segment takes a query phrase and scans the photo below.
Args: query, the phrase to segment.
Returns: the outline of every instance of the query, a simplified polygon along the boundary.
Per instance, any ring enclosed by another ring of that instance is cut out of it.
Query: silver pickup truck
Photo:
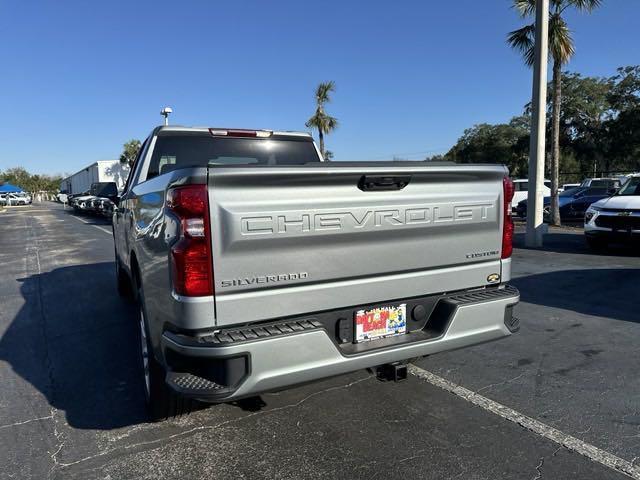
[[[164,126],[156,128],[143,144],[113,217],[117,279],[120,293],[132,293],[139,307],[140,345],[149,411],[155,419],[181,414],[192,401],[225,402],[363,368],[376,369],[381,379],[398,379],[406,376],[406,363],[411,359],[505,337],[519,328],[512,311],[520,296],[509,284],[513,229],[511,214],[512,183],[504,166],[417,162],[325,162],[308,133]]]

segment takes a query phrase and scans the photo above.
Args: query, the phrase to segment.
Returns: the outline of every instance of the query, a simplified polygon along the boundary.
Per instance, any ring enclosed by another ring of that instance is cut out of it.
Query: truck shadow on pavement
[[[113,262],[64,267],[21,279],[20,292],[26,301],[0,339],[0,359],[11,365],[12,369],[45,396],[52,407],[65,412],[68,424],[78,429],[112,429],[145,422],[144,396],[138,355],[136,315],[134,308],[118,297],[115,286]]]
[[[597,268],[595,269],[583,269],[561,270],[514,278],[509,282],[519,289],[521,296],[521,301],[537,305],[574,311],[583,314],[631,322],[640,323],[640,312],[638,308],[638,300],[640,280],[640,269],[628,268]]]

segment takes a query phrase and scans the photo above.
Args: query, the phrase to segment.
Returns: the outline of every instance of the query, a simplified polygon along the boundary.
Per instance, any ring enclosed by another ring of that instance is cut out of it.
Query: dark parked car
[[[559,203],[561,207],[566,203],[573,199],[573,195],[579,190],[586,190],[582,187],[577,187],[559,193]],[[525,218],[527,214],[527,198],[517,203],[516,212],[519,217]],[[548,211],[550,203],[550,197],[544,197],[544,207],[545,211]]]
[[[115,182],[96,182],[91,185],[91,189],[89,191],[82,194],[69,196],[69,205],[73,207],[76,211],[93,212],[97,212],[98,206],[101,200],[106,199],[112,202],[115,200],[118,194],[117,186]]]
[[[588,207],[595,202],[608,197],[615,193],[614,189],[603,187],[579,187],[574,189],[568,190],[559,194],[559,202],[561,221],[582,219]],[[517,214],[522,218],[526,217],[527,213],[527,201],[526,199],[518,203],[516,210]],[[544,212],[545,220],[547,220],[549,215],[550,201],[550,197],[544,197]]]

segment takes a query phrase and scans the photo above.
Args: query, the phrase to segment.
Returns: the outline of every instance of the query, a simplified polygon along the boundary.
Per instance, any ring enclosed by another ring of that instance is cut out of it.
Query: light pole
[[[168,122],[168,118],[171,113],[173,113],[172,108],[170,107],[164,107],[160,112],[161,114],[164,118],[164,124],[166,127],[169,123]]]
[[[549,0],[536,0],[535,60],[533,74],[532,108],[528,184],[527,218],[525,244],[529,247],[541,247],[543,243],[543,235],[544,231],[543,216],[544,194],[543,196],[545,153],[547,82],[548,44],[548,30]]]

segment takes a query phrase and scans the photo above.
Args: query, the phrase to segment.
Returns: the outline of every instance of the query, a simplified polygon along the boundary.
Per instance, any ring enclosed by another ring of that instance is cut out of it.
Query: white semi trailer
[[[88,191],[93,183],[102,182],[116,182],[119,191],[123,189],[130,170],[129,165],[118,160],[103,160],[97,161],[73,174],[63,180],[60,185],[60,191],[69,194],[76,194]]]

